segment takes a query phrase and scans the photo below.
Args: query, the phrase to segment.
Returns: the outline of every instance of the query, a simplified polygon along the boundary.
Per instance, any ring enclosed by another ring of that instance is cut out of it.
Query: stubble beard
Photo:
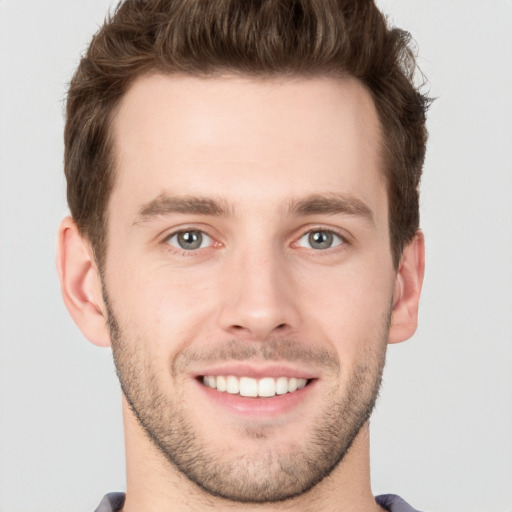
[[[114,361],[123,393],[133,413],[147,436],[169,463],[192,482],[211,495],[238,503],[271,503],[287,500],[306,493],[330,474],[342,461],[363,425],[368,421],[378,396],[384,365],[389,328],[390,312],[386,314],[370,353],[354,370],[343,390],[337,385],[327,393],[322,413],[318,418],[307,439],[303,439],[285,453],[277,453],[269,449],[250,454],[233,454],[229,445],[229,435],[226,433],[226,448],[222,453],[212,451],[209,440],[201,436],[187,410],[187,405],[177,391],[172,396],[162,388],[149,358],[136,349],[149,346],[149,340],[134,340],[127,337],[120,326],[104,291],[112,343]],[[219,351],[224,359],[245,360],[256,355],[261,358],[280,361],[314,358],[334,372],[335,367],[340,382],[342,369],[335,353],[306,350],[292,340],[280,339],[258,345],[232,340],[223,344]],[[244,432],[249,442],[252,438],[265,439],[267,432],[259,427],[248,428]],[[177,358],[170,372],[175,372],[194,356],[186,353]]]

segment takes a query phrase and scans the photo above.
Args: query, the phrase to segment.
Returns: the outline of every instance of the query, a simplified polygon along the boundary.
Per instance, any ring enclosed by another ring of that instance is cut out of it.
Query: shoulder
[[[420,512],[412,507],[404,500],[398,496],[393,494],[386,494],[375,497],[377,503],[384,508],[389,512]]]
[[[120,512],[124,504],[125,498],[125,494],[120,492],[114,492],[106,494],[94,512]]]

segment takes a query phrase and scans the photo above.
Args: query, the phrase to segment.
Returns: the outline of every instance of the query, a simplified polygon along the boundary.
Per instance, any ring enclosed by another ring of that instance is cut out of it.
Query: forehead
[[[113,122],[114,148],[116,176],[112,202],[142,204],[163,193],[222,197],[242,208],[265,201],[269,204],[311,193],[343,192],[353,195],[364,201],[375,201],[385,195],[385,182],[380,167],[380,126],[371,96],[359,82],[353,79],[305,78],[256,79],[231,76],[203,78],[180,75],[152,75],[139,78],[124,96]]]

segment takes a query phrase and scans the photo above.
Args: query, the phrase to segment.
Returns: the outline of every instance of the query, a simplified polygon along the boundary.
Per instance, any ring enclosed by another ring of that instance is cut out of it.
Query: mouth
[[[203,385],[219,392],[249,398],[271,398],[277,396],[291,394],[296,392],[304,388],[311,383],[312,379],[299,378],[282,376],[278,377],[270,377],[256,378],[245,376],[240,377],[232,375],[205,375],[198,378]]]
[[[319,374],[306,368],[294,367],[287,364],[256,364],[235,362],[217,365],[209,368],[197,369],[197,373],[191,375],[199,392],[198,400],[207,399],[203,403],[206,408],[214,407],[214,414],[218,413],[218,407],[242,417],[252,423],[256,422],[267,421],[271,418],[281,421],[310,407],[314,407],[315,399],[318,394],[317,384],[322,380]]]

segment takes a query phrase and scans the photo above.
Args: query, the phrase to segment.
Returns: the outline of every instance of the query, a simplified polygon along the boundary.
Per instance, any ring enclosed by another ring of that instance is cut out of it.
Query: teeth
[[[255,379],[246,377],[242,377],[240,380],[240,395],[247,397],[254,397],[258,396],[258,381]]]
[[[226,380],[227,380],[227,384],[226,391],[227,392],[231,394],[238,394],[240,388],[239,381],[236,377],[232,376],[228,376]]]
[[[285,377],[281,377],[276,380],[276,394],[280,395],[285,394],[288,392],[288,379]]]
[[[217,390],[222,392],[226,391],[227,387],[227,385],[226,378],[222,376],[218,376],[216,380],[216,386]]]
[[[238,378],[234,376],[203,376],[203,384],[220,392],[226,392],[230,394],[239,394],[245,397],[272,397],[276,395],[281,395],[294,392],[305,387],[308,380],[304,379],[281,377],[275,379],[271,377],[266,377],[258,380],[250,377],[244,377]]]
[[[276,392],[276,384],[274,378],[262,378],[258,383],[258,396],[263,397],[270,397],[275,396]]]

